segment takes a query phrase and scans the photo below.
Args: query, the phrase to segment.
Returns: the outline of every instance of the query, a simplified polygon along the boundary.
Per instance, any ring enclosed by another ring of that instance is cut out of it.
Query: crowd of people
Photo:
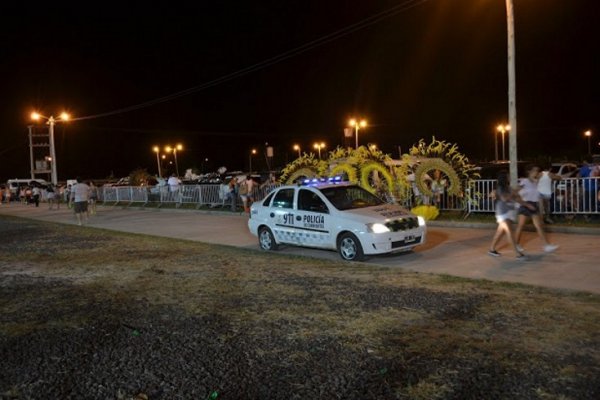
[[[98,190],[93,181],[84,182],[78,177],[76,183],[57,186],[50,184],[45,188],[24,186],[17,189],[16,193],[12,193],[9,186],[0,187],[0,204],[10,205],[14,200],[25,205],[39,206],[42,199],[46,200],[49,210],[60,210],[61,204],[65,204],[68,208],[73,209],[79,225],[85,224],[90,214],[96,214],[96,205],[98,198]]]
[[[0,203],[5,204],[10,204],[11,201],[18,201],[23,204],[39,206],[42,196],[42,189],[36,186],[32,187],[27,186],[25,187],[20,187],[18,191],[13,194],[9,186],[4,186],[0,188]]]
[[[255,199],[256,193],[259,188],[268,191],[277,186],[277,180],[275,174],[271,173],[266,181],[259,184],[249,175],[237,177],[228,177],[227,183],[223,185],[224,201],[230,203],[232,211],[237,211],[237,202],[238,196],[242,200],[244,212],[249,214],[250,208]]]

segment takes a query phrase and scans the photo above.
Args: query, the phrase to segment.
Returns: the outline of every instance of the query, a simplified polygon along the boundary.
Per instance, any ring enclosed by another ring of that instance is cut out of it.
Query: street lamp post
[[[498,163],[498,141],[497,128],[494,134],[494,148],[495,158],[495,162]]]
[[[156,156],[158,172],[159,177],[162,178],[162,174],[160,162],[160,154],[159,156],[160,148],[157,146],[155,146],[154,145],[153,150],[156,154]]]
[[[321,149],[325,148],[325,146],[326,146],[324,142],[320,142],[322,143],[315,143],[313,146],[314,148],[318,150],[318,156],[320,160],[321,158]]]
[[[301,149],[299,145],[297,144],[296,143],[293,147],[294,150],[298,152],[298,158],[302,157],[301,156]]]
[[[257,154],[257,150],[256,149],[252,149],[249,155],[249,165],[250,173],[252,173],[252,156]]]
[[[361,128],[365,128],[367,125],[367,120],[363,119],[359,121],[353,118],[349,120],[349,126],[354,127],[355,129],[355,149],[358,149],[358,137],[359,129]]]
[[[52,184],[56,186],[58,180],[57,171],[57,167],[56,154],[54,140],[54,127],[57,122],[64,122],[70,120],[70,115],[63,111],[57,119],[52,116],[46,117],[34,111],[31,115],[32,120],[36,120],[45,119],[47,124],[49,125],[50,157],[52,159],[51,166],[51,180]]]
[[[588,130],[584,132],[584,136],[587,137],[588,145],[588,155],[591,155],[591,138],[592,134],[591,130]]]
[[[506,160],[505,153],[505,133],[510,131],[512,126],[508,125],[503,125],[501,124],[497,126],[497,132],[501,132],[502,148],[502,161]]]
[[[178,162],[177,157],[177,151],[181,151],[183,148],[184,147],[180,144],[177,144],[177,145],[171,148],[170,146],[167,146],[165,150],[168,152],[173,152],[176,169],[176,173],[179,178]]]

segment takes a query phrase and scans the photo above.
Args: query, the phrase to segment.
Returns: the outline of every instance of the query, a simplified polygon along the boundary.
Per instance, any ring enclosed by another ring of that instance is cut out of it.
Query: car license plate
[[[415,236],[413,235],[407,235],[409,236],[405,236],[405,241],[406,243],[410,242],[414,242],[415,240]]]

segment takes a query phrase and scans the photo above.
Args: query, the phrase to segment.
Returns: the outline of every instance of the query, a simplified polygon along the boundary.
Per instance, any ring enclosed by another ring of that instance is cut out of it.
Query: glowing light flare
[[[350,127],[359,127],[364,128],[368,125],[366,120],[364,119],[357,121],[357,120],[353,118],[354,119],[350,119],[348,123]]]
[[[510,125],[506,124],[506,125],[499,124],[501,125],[498,125],[496,129],[497,129],[498,132],[503,132],[510,131],[511,128]]]

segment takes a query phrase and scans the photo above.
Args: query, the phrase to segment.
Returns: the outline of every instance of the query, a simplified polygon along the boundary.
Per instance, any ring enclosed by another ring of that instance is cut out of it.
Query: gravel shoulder
[[[113,232],[0,216],[0,311],[0,399],[72,399],[216,399],[306,399],[479,399],[483,398],[540,399],[600,399],[600,295],[409,272],[372,265],[344,263],[140,235]]]

